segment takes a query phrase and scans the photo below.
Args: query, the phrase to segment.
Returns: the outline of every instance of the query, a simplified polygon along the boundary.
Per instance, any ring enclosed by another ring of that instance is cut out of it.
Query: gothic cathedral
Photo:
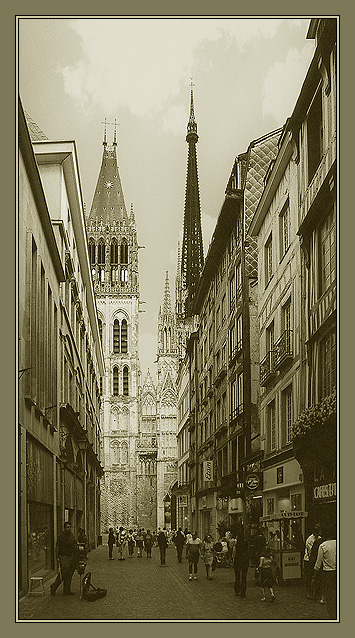
[[[90,213],[86,223],[90,263],[96,299],[105,366],[105,375],[102,386],[102,430],[104,477],[101,483],[101,528],[104,533],[110,526],[141,527],[152,529],[174,526],[174,511],[170,502],[171,489],[177,478],[177,445],[176,441],[177,411],[176,380],[178,361],[178,350],[175,314],[171,306],[169,279],[166,273],[163,303],[158,315],[157,380],[155,385],[149,371],[140,388],[139,337],[139,303],[138,244],[133,205],[127,214],[117,161],[116,126],[112,146],[108,145],[105,125],[102,162]]]

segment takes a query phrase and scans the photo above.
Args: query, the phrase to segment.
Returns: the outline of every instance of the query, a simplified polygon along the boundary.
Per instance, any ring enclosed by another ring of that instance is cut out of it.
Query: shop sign
[[[296,579],[301,578],[301,552],[282,552],[282,576],[284,580],[291,579]]]
[[[213,463],[212,459],[207,461],[203,461],[203,478],[205,482],[213,481]]]
[[[253,492],[258,489],[261,489],[262,481],[262,473],[260,472],[246,472],[245,475],[245,481],[244,479],[245,488]]]
[[[300,511],[294,510],[289,512],[285,511],[275,514],[266,515],[262,517],[260,517],[259,521],[262,522],[275,521],[287,519],[305,518],[308,516],[308,512],[304,511]]]
[[[332,499],[333,501],[336,497],[336,482],[315,486],[313,492],[314,499],[318,501],[323,500],[321,501]]]
[[[283,475],[283,466],[281,466],[277,468],[277,484],[282,484],[284,480]]]
[[[183,495],[179,497],[179,505],[182,507],[186,507],[187,505],[187,495]]]

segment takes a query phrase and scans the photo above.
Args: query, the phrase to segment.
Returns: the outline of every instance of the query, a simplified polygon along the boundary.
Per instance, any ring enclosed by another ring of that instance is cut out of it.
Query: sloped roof
[[[89,217],[92,222],[96,219],[103,219],[104,223],[110,224],[114,221],[126,221],[128,224],[128,219],[124,197],[119,172],[117,161],[116,144],[109,146],[104,142],[102,162]]]
[[[47,140],[49,139],[26,111],[24,111],[26,121],[30,136],[31,141],[36,141]]]

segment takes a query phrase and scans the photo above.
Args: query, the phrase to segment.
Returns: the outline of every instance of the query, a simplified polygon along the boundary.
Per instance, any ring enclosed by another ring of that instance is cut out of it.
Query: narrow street
[[[234,574],[233,569],[219,568],[214,572],[212,581],[206,579],[203,561],[199,563],[198,580],[189,582],[187,561],[183,556],[183,563],[178,564],[175,547],[168,546],[166,566],[160,566],[159,551],[157,547],[153,548],[151,559],[134,557],[120,562],[115,554],[115,561],[108,561],[108,546],[102,545],[88,554],[87,571],[92,571],[92,582],[95,586],[107,588],[107,597],[92,603],[80,598],[78,573],[73,574],[72,586],[75,596],[62,597],[62,585],[53,598],[50,594],[49,586],[54,579],[49,579],[45,584],[45,596],[32,595],[22,598],[19,603],[18,621],[59,620],[133,621],[138,620],[165,621],[186,620],[217,621],[276,620],[299,621],[328,620],[326,606],[305,598],[303,587],[299,583],[275,587],[276,601],[272,604],[268,598],[266,602],[261,602],[261,589],[254,585],[253,568],[249,570],[247,595],[244,600],[236,596],[233,590]]]

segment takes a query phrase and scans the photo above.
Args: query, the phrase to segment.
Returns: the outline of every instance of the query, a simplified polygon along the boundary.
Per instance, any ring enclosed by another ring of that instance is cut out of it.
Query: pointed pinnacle
[[[171,300],[170,293],[169,274],[167,270],[166,273],[165,284],[164,295],[163,310],[164,314],[167,314],[171,312]]]

